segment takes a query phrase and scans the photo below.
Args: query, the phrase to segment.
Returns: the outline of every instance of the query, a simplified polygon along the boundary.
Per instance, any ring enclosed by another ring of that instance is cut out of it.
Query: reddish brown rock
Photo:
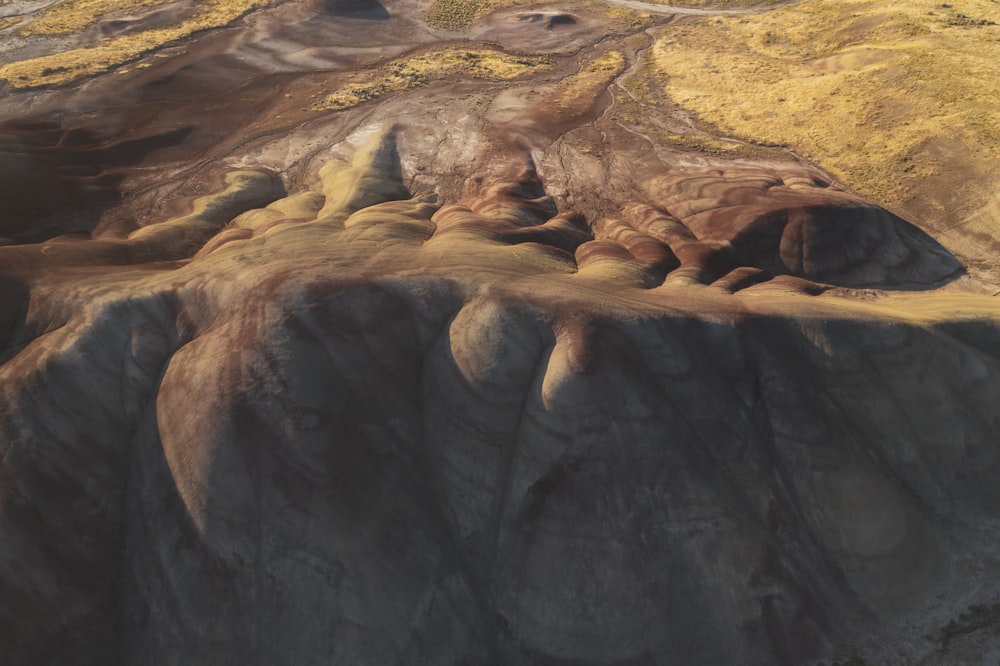
[[[564,664],[892,662],[986,663],[996,656],[995,605],[1000,593],[996,547],[1000,421],[1000,319],[987,285],[963,274],[963,263],[916,226],[791,161],[730,161],[678,153],[615,123],[614,105],[623,102],[617,79],[555,120],[537,106],[593,56],[619,50],[625,68],[639,62],[648,37],[611,32],[604,9],[504,10],[469,29],[519,51],[555,50],[549,68],[509,83],[455,76],[334,113],[316,111],[311,100],[348,81],[348,68],[369,67],[436,39],[410,5],[284,2],[129,73],[101,76],[56,93],[17,93],[0,101],[5,115],[49,115],[45,125],[8,125],[24,144],[0,154],[9,201],[0,250],[0,662],[7,664]],[[45,183],[53,194],[37,216],[27,203]],[[90,212],[85,225],[68,213],[79,205]]]

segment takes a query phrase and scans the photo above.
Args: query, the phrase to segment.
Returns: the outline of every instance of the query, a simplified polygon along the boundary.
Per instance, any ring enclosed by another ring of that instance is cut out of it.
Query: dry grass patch
[[[562,110],[585,110],[590,108],[596,99],[616,77],[624,71],[626,64],[623,54],[618,51],[608,51],[585,64],[579,71],[562,82],[547,102]]]
[[[706,128],[760,144],[784,145],[825,167],[862,193],[896,207],[916,196],[930,182],[940,189],[942,203],[959,180],[996,168],[1000,152],[1000,123],[995,108],[1000,95],[1000,28],[988,24],[1000,21],[1000,4],[987,0],[966,0],[950,8],[929,0],[811,0],[761,15],[696,19],[662,34],[653,49],[655,65],[672,99],[694,113]],[[955,24],[968,18],[970,25]]]
[[[40,13],[39,16],[18,30],[20,36],[48,36],[74,33],[93,23],[100,17],[112,12],[134,9],[151,5],[164,4],[170,0],[67,0],[55,4]]]
[[[619,31],[630,33],[645,29],[654,23],[654,17],[650,13],[631,10],[625,8],[613,6],[607,6],[605,10],[605,14],[612,22],[614,27]]]
[[[425,22],[432,26],[450,30],[459,30],[469,27],[477,19],[491,12],[504,7],[520,4],[520,0],[435,0],[424,16]]]
[[[704,9],[735,9],[765,7],[776,5],[788,0],[652,0],[664,5],[682,7]]]
[[[94,75],[135,59],[165,44],[186,38],[200,31],[224,26],[253,10],[268,5],[267,0],[217,0],[207,4],[195,15],[180,25],[106,39],[100,45],[90,48],[83,48],[21,61],[17,61],[0,66],[0,78],[15,88],[31,88],[66,84],[87,76]]]
[[[519,77],[531,71],[551,64],[550,58],[512,55],[497,50],[483,49],[449,49],[397,59],[373,71],[365,72],[357,76],[357,80],[345,85],[312,107],[317,110],[343,110],[394,92],[399,92],[420,86],[434,80],[451,76],[462,75],[484,80],[505,81]]]
[[[710,156],[731,159],[743,158],[748,159],[788,159],[788,155],[779,149],[766,146],[760,146],[739,141],[725,139],[699,134],[684,134],[662,133],[659,138],[663,143],[685,151],[696,151]]]

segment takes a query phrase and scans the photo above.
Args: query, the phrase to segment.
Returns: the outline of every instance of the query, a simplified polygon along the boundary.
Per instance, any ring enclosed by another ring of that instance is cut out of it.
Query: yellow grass
[[[169,0],[67,0],[57,3],[44,10],[38,17],[18,30],[18,34],[22,36],[42,35],[47,36],[73,33],[93,23],[100,17],[111,12],[136,8],[150,5],[163,4]]]
[[[440,28],[452,30],[460,30],[469,26],[477,19],[491,12],[504,7],[519,4],[519,0],[435,0],[424,16],[424,20],[430,25]]]
[[[177,26],[156,29],[104,40],[100,45],[90,48],[83,48],[21,61],[17,61],[0,66],[0,78],[16,88],[27,88],[60,85],[72,82],[86,76],[94,75],[135,59],[167,43],[186,38],[199,31],[224,26],[251,11],[267,4],[267,0],[217,0],[205,4],[199,13]]]
[[[579,72],[569,77],[561,83],[555,94],[549,101],[560,109],[571,109],[581,106],[588,108],[592,105],[594,100],[625,68],[625,59],[621,52],[615,51],[610,51],[584,64]]]
[[[776,149],[770,147],[756,145],[699,134],[664,134],[658,138],[664,142],[683,150],[692,150],[713,156],[727,158],[777,159],[787,158],[787,155]]]
[[[694,8],[715,8],[726,9],[743,8],[764,7],[779,4],[787,0],[653,0],[663,4],[671,6]]]
[[[604,11],[606,16],[613,22],[613,26],[619,30],[629,33],[638,31],[649,27],[652,23],[653,16],[649,13],[636,11],[614,6],[606,6]]]
[[[470,26],[478,19],[492,12],[508,7],[530,4],[525,0],[435,0],[424,15],[424,20],[431,26],[452,30],[461,30]],[[610,6],[601,2],[596,3],[614,23],[614,31],[632,32],[646,28],[651,22],[651,14]]]
[[[503,81],[514,79],[534,69],[549,66],[548,58],[519,56],[488,49],[448,49],[399,59],[375,70],[361,74],[359,79],[328,95],[313,107],[317,110],[343,110],[394,92],[399,92],[419,86],[433,80],[455,75],[464,75],[486,80]]]
[[[810,0],[760,15],[695,19],[661,34],[653,50],[654,62],[669,97],[694,113],[704,127],[757,143],[783,145],[816,162],[864,194],[897,208],[913,201],[943,209],[953,205],[955,196],[971,180],[980,188],[1000,160],[1000,117],[996,112],[1000,91],[1000,25],[1000,4],[987,0],[965,0],[951,9],[934,0]]]

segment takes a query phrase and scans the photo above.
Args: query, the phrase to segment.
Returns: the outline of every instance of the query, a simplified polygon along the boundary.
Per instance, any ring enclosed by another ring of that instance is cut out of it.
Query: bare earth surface
[[[977,91],[996,85],[1000,12],[994,3],[802,2],[483,2],[404,0],[166,1],[0,2],[0,661],[4,664],[979,664],[1000,660],[1000,293],[997,114]]]

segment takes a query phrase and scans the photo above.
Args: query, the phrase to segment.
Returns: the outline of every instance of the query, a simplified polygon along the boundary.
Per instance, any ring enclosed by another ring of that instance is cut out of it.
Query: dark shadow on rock
[[[818,283],[842,287],[905,290],[934,289],[963,275],[967,270],[958,259],[923,230],[878,205],[815,178],[814,174],[776,167],[772,169],[735,169],[725,172],[703,172],[668,176],[652,181],[658,205],[668,218],[693,232],[697,245],[725,249],[724,272],[745,267],[757,268],[775,275],[789,275]]]
[[[381,21],[387,21],[390,17],[388,9],[377,0],[323,0],[320,10],[325,15]]]
[[[116,169],[140,163],[153,151],[182,143],[192,130],[187,127],[140,138],[108,142],[89,130],[65,129],[53,123],[28,121],[0,124],[0,235],[17,242],[37,242],[69,233],[90,233],[95,229],[103,212],[118,201],[120,184],[124,176]]]
[[[814,281],[847,287],[913,290],[934,289],[965,274],[965,268],[958,259],[920,228],[880,207],[861,202],[825,203],[795,206],[770,211],[739,230],[729,239],[737,264],[754,266],[780,274],[786,273]]]
[[[559,26],[570,25],[575,25],[577,21],[576,17],[571,14],[565,13],[541,12],[527,12],[518,15],[518,19],[523,22],[544,24],[547,30],[553,30]]]
[[[13,344],[23,326],[28,307],[30,293],[28,287],[21,281],[5,276],[0,276],[0,364],[7,360],[9,346]]]
[[[560,25],[572,25],[577,23],[576,18],[568,14],[556,14],[549,19],[547,28],[551,29]]]

